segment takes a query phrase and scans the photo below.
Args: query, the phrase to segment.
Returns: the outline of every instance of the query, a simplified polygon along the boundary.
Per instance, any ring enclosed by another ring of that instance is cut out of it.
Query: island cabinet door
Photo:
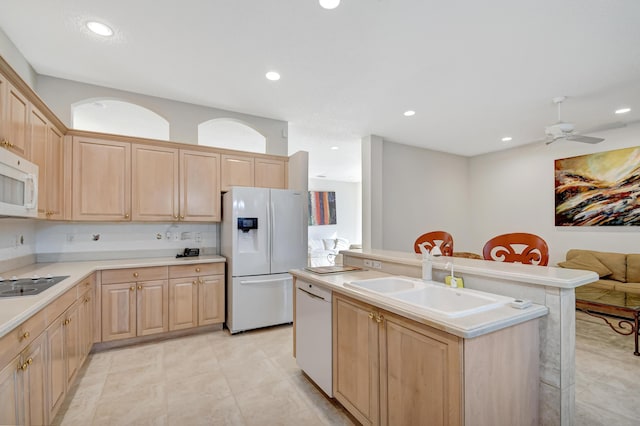
[[[378,350],[379,324],[375,319],[379,315],[372,307],[334,293],[333,304],[333,385],[335,397],[354,417],[364,425],[374,425],[379,423],[379,371]]]
[[[382,425],[461,425],[463,421],[462,410],[462,344],[459,338],[432,328],[385,312],[380,337],[380,407]]]

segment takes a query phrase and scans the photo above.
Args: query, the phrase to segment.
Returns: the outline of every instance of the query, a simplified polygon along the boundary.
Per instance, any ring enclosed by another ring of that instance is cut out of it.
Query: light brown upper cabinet
[[[254,186],[254,157],[235,155],[222,155],[222,165],[221,169],[222,173],[222,191],[226,191],[233,186],[246,186],[250,187]]]
[[[25,158],[29,158],[29,145],[27,135],[29,112],[29,104],[26,97],[2,76],[0,76],[0,145]]]
[[[275,160],[260,158],[255,158],[254,162],[255,174],[255,187],[285,189],[287,186],[287,175],[285,162],[281,160]]]
[[[31,157],[31,161],[39,166],[38,193],[38,216],[42,218],[58,220],[64,219],[64,189],[64,138],[62,132],[52,125],[37,108],[30,106],[29,123],[29,134]]]
[[[236,186],[262,187],[284,189],[287,187],[286,182],[286,164],[284,160],[267,159],[265,158],[239,155],[222,155],[222,191],[228,191],[230,187]]]
[[[90,221],[129,221],[131,208],[131,143],[73,136],[73,186],[72,219]]]
[[[220,221],[220,156],[214,153],[170,148],[161,146],[134,144],[132,148],[132,180],[133,220],[146,221]]]

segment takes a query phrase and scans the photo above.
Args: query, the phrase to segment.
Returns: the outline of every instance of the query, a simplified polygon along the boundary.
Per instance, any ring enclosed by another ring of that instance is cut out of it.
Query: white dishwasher
[[[308,282],[296,280],[296,359],[299,366],[329,397],[333,397],[332,382],[332,292]]]

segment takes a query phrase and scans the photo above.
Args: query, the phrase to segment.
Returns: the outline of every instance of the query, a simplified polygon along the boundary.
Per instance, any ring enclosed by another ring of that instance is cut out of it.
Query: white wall
[[[468,158],[395,143],[385,140],[383,144],[381,180],[382,184],[382,248],[390,250],[413,251],[413,243],[418,236],[426,232],[440,230],[448,231],[454,237],[454,251],[473,251],[472,241],[469,236],[470,232],[469,218],[470,212],[468,189]],[[379,232],[373,228],[372,233]]]
[[[200,248],[210,254],[219,254],[217,224],[129,223],[53,223],[43,221],[38,222],[36,250],[38,254],[38,261],[113,259],[136,257],[174,256],[185,248]],[[94,240],[94,235],[99,235],[99,240]],[[198,233],[200,241],[196,240]]]
[[[38,76],[37,85],[37,93],[64,124],[71,128],[71,105],[84,100],[96,98],[101,99],[113,99],[125,101],[137,104],[153,111],[169,121],[172,141],[194,144],[198,144],[198,124],[216,118],[234,118],[250,125],[266,137],[266,153],[276,155],[288,156],[288,142],[286,136],[288,128],[288,122],[191,104],[114,89],[46,76]]]
[[[321,225],[308,227],[308,240],[316,239],[333,238],[339,237],[348,239],[351,244],[358,244],[362,242],[362,226],[361,221],[362,215],[361,192],[361,187],[360,183],[335,181],[322,179],[309,179],[309,191],[336,191],[336,212],[337,216],[336,225]]]
[[[543,236],[550,248],[550,265],[554,265],[563,260],[567,250],[574,248],[592,249],[606,251],[640,253],[638,239],[640,228],[636,227],[554,227],[554,160],[597,152],[601,152],[640,145],[640,124],[636,126],[599,133],[606,141],[596,145],[565,141],[558,141],[548,146],[541,143],[470,158],[469,185],[471,197],[471,213],[473,251],[480,252],[485,242],[493,236],[510,232],[529,232]]]
[[[36,221],[31,219],[0,218],[0,262],[28,255],[34,254],[36,249]]]
[[[28,62],[2,29],[0,27],[0,54],[5,60],[20,76],[24,80],[26,84],[33,88],[36,86],[37,74]]]

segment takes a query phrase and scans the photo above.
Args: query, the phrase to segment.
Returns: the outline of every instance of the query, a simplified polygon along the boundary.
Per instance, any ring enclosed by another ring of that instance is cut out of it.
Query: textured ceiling
[[[346,0],[335,10],[320,9],[316,0],[171,0],[101,1],[93,0],[1,0],[0,5],[0,26],[38,73],[182,101],[289,121],[290,148],[310,150],[310,175],[323,174],[332,179],[359,180],[359,145],[360,138],[373,133],[395,142],[468,156],[495,151],[541,139],[544,126],[557,120],[551,97],[568,95],[562,117],[582,130],[619,120],[632,121],[640,117],[640,2],[636,0],[437,1],[425,0]],[[101,20],[115,29],[115,36],[107,40],[89,34],[83,25],[89,19]],[[279,82],[268,82],[263,75],[273,68],[283,76]],[[612,112],[623,105],[634,109],[625,117],[616,117]],[[417,112],[412,118],[401,115],[408,108]],[[508,145],[500,140],[506,134],[514,138]]]

